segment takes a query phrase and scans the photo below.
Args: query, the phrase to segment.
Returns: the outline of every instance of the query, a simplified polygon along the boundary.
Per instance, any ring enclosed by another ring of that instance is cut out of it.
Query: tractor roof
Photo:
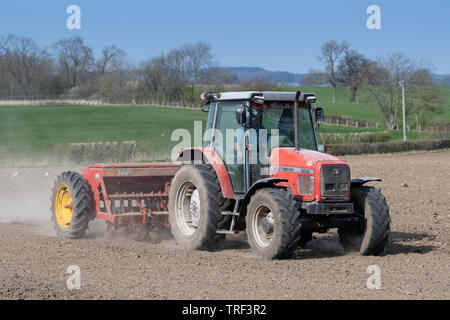
[[[222,92],[216,96],[214,100],[218,101],[237,100],[248,100],[252,99],[256,96],[263,99],[265,101],[294,101],[296,97],[297,92],[281,92],[267,91],[263,92],[253,91],[239,91],[235,92]],[[307,102],[311,102],[315,102],[315,94],[306,93],[300,92],[299,101]],[[312,97],[314,101],[311,99]]]

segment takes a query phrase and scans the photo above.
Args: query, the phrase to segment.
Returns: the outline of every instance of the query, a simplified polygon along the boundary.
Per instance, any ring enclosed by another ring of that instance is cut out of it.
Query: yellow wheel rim
[[[72,219],[73,213],[72,201],[72,197],[68,187],[62,183],[59,187],[56,193],[55,202],[55,215],[59,226],[63,229],[67,229],[69,226]]]

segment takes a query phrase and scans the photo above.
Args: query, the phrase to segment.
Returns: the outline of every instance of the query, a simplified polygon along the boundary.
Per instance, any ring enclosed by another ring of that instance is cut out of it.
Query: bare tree
[[[267,78],[261,77],[257,78],[253,78],[248,80],[244,82],[242,82],[241,86],[243,89],[250,90],[264,91],[269,90],[275,89],[277,87],[277,83],[270,81]]]
[[[379,58],[377,63],[371,65],[366,75],[366,80],[368,84],[368,95],[369,101],[374,102],[379,109],[388,129],[392,130],[396,127],[399,115],[399,108],[401,100],[401,91],[399,85],[400,80],[407,80],[412,70],[412,65],[411,61],[407,56],[400,52],[389,55],[385,58]]]
[[[211,67],[202,70],[200,74],[200,84],[210,87],[215,88],[233,84],[237,83],[238,79],[236,75],[229,72],[218,67]]]
[[[172,50],[166,54],[163,54],[145,63],[142,67],[142,72],[144,80],[152,95],[158,99],[177,101],[184,105],[186,101],[185,94],[185,89],[189,88],[190,94],[189,100],[194,101],[194,94],[195,86],[199,84],[203,70],[212,64],[212,57],[210,45],[200,42],[196,44],[186,44],[179,48]]]
[[[97,63],[97,69],[100,75],[105,75],[106,72],[113,72],[122,69],[124,66],[124,61],[126,57],[125,51],[121,49],[114,45],[110,45],[103,48],[101,53],[103,54],[100,59]]]
[[[347,50],[344,57],[341,60],[338,66],[338,81],[349,87],[350,91],[350,102],[354,102],[356,100],[356,96],[358,88],[364,84],[364,80],[368,71],[369,67],[372,62],[357,51],[355,50]]]
[[[85,44],[82,38],[78,36],[62,39],[55,43],[54,47],[57,54],[61,71],[70,87],[75,87],[78,85],[91,69],[94,62],[93,53],[92,49]]]
[[[0,50],[2,69],[4,74],[3,77],[7,77],[10,81],[9,88],[14,93],[19,93],[24,96],[30,96],[34,94],[40,94],[41,91],[46,89],[45,87],[51,80],[53,70],[52,61],[50,56],[45,49],[41,49],[32,39],[25,37],[19,37],[14,35],[10,35],[0,43]]]
[[[191,95],[190,100],[194,102],[194,90],[196,85],[199,84],[202,69],[209,68],[212,64],[212,60],[211,45],[203,42],[197,42],[199,43],[192,44],[188,43],[182,46],[179,50],[181,55],[184,60],[182,64],[182,68],[186,75],[187,80],[191,91]]]
[[[163,101],[166,96],[165,87],[165,76],[167,71],[166,68],[166,59],[164,55],[160,55],[160,56],[152,58],[149,62],[145,62],[141,65],[142,75],[145,83],[150,93],[151,98],[159,101]]]
[[[442,109],[439,105],[441,101],[436,93],[433,89],[433,82],[430,69],[422,68],[413,72],[408,81],[407,92],[407,104],[409,105],[409,109],[414,112],[417,130],[421,132],[420,115],[426,112],[433,113],[442,113]]]
[[[326,81],[332,85],[333,89],[333,103],[337,102],[337,88],[338,80],[336,74],[336,68],[339,60],[343,53],[349,49],[350,44],[345,40],[340,43],[334,40],[332,40],[324,43],[321,48],[321,54],[318,58],[325,66],[325,70],[324,74],[326,75]]]

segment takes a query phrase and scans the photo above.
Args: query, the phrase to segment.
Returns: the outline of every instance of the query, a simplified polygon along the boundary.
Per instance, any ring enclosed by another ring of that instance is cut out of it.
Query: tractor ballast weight
[[[316,100],[316,95],[299,92],[240,92],[208,93],[201,94],[205,105],[201,110],[209,112],[208,127],[212,132],[201,147],[180,150],[175,164],[95,164],[83,170],[82,176],[72,172],[63,173],[56,183],[52,198],[52,219],[58,235],[75,238],[83,236],[89,220],[96,218],[106,221],[105,235],[110,235],[120,228],[136,230],[141,240],[156,227],[170,230],[180,246],[190,249],[211,249],[221,236],[245,231],[252,249],[260,256],[268,259],[289,257],[298,246],[302,246],[312,239],[312,232],[323,232],[336,227],[345,250],[358,250],[365,255],[375,255],[384,252],[389,239],[390,227],[389,208],[384,197],[377,188],[364,186],[368,182],[381,180],[376,178],[358,178],[351,180],[350,168],[346,162],[336,157],[319,151],[316,133],[317,126],[324,121],[323,109],[311,106]],[[230,127],[236,131],[232,145],[221,145],[215,131]],[[260,130],[274,129],[280,141],[268,148],[269,140]],[[227,150],[244,152],[244,162],[231,162]],[[263,147],[268,149],[268,162],[261,161]],[[250,162],[255,153],[257,162]]]

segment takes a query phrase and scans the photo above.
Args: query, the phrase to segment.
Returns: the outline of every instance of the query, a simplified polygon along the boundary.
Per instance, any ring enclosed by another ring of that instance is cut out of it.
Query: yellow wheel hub
[[[59,226],[63,229],[67,229],[69,226],[72,219],[73,213],[72,201],[72,197],[68,187],[63,184],[58,189],[56,193],[55,202],[55,215]]]

